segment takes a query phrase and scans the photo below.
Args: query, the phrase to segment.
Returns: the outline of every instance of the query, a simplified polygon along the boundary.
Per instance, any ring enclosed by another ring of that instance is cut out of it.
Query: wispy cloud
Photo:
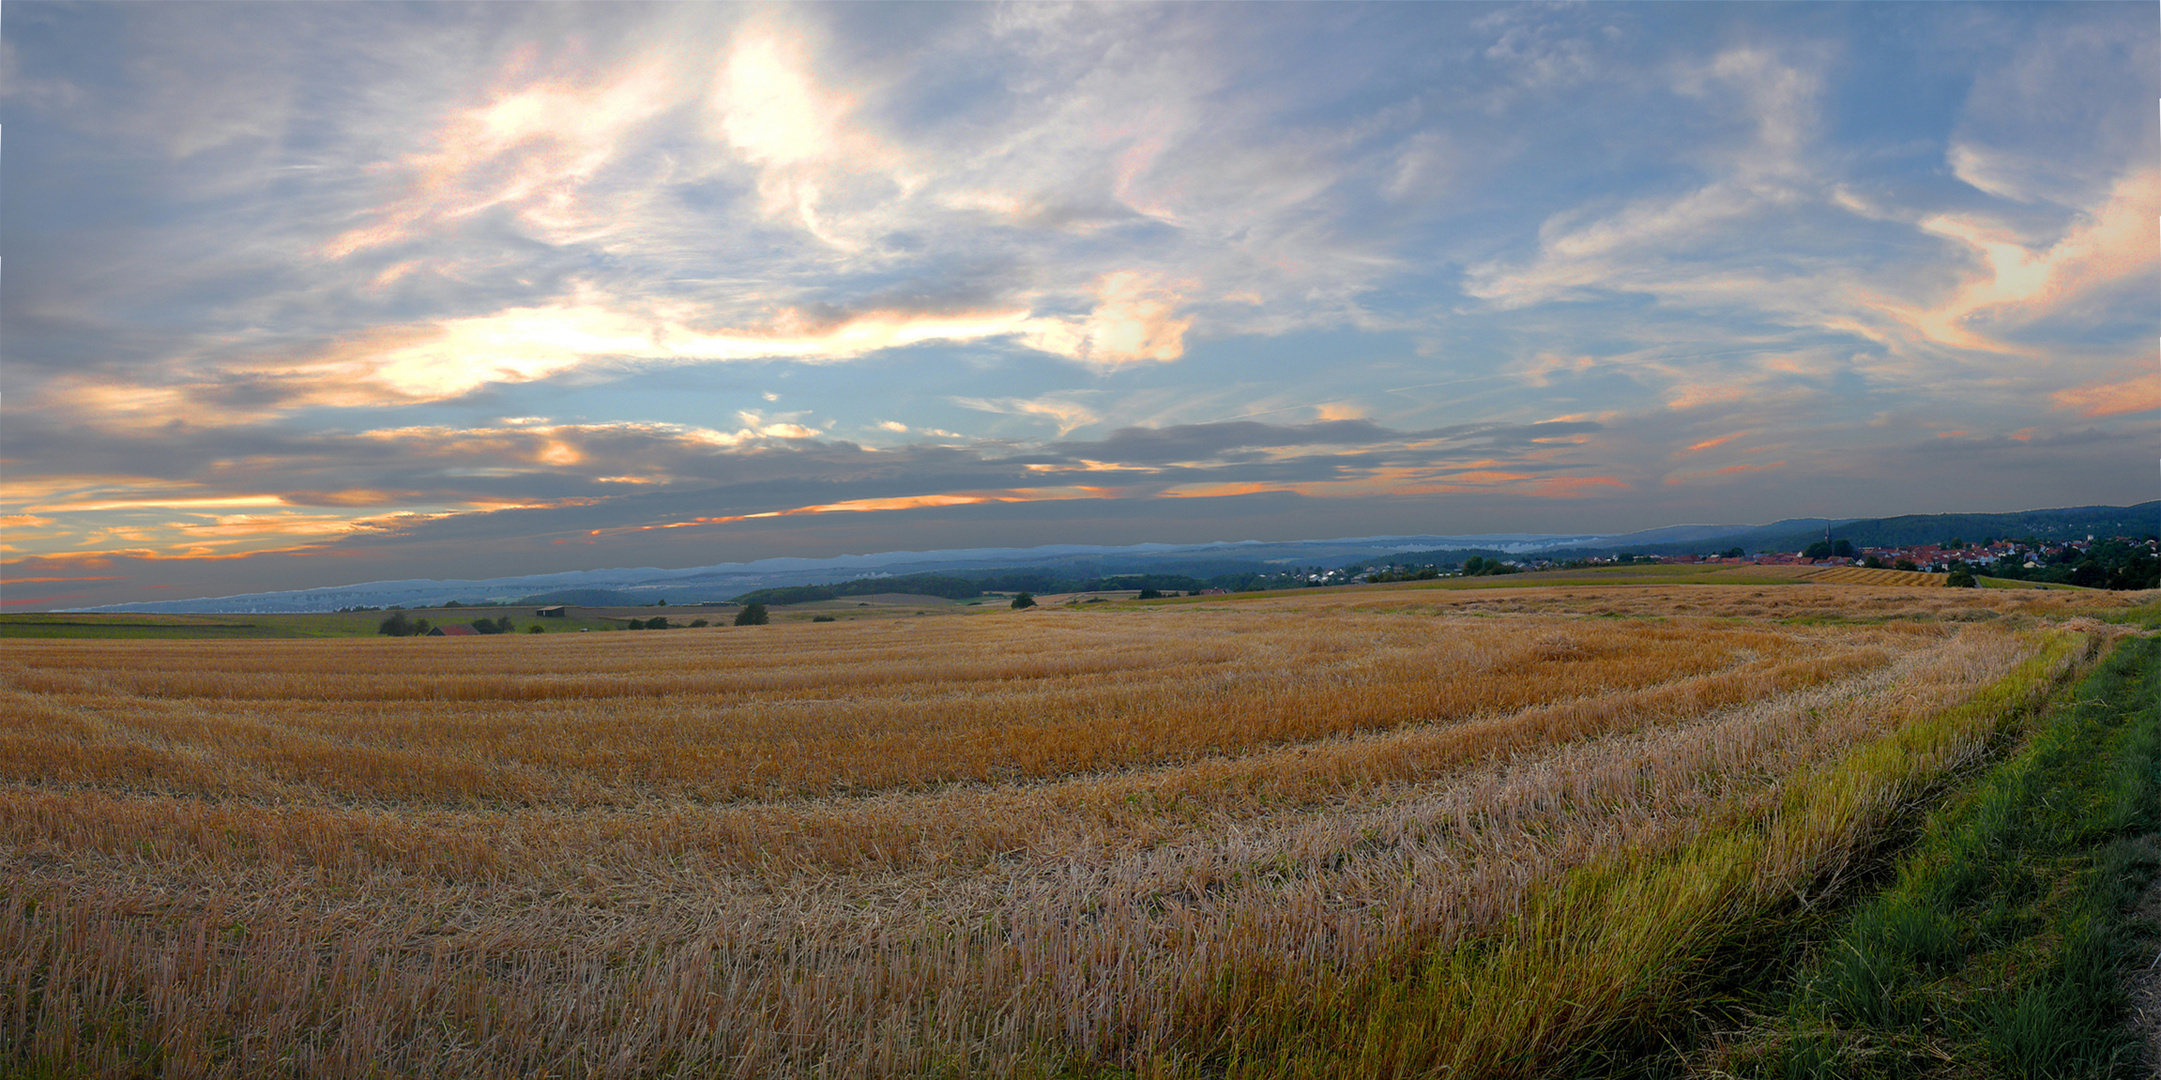
[[[1893,512],[1953,490],[1978,503],[2140,499],[2151,474],[2065,464],[2155,434],[2156,129],[2161,30],[2122,6],[1848,8],[1031,6],[1010,7],[234,6],[184,3],[124,7],[12,4],[0,48],[11,139],[5,236],[9,392],[0,437],[0,545],[10,561],[122,559],[127,566],[367,564],[462,559],[460,543],[565,560],[691,559],[715,535],[819,545],[921,522],[921,543],[970,537],[988,521],[1130,528],[1217,516],[1240,528],[1363,532],[1447,517],[1458,530],[1559,524],[1563,504],[1645,525],[1710,516]],[[2000,462],[1986,482],[1944,471],[1948,446]]]

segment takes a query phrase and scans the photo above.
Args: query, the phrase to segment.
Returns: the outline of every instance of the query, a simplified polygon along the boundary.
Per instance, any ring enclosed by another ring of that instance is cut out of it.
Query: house
[[[469,625],[439,625],[431,628],[426,636],[480,636],[480,632]]]
[[[567,606],[563,605],[536,608],[534,615],[541,617],[563,618],[567,617]]]

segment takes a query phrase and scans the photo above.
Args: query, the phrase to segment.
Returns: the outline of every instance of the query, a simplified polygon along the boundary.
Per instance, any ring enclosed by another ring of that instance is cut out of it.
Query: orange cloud
[[[426,336],[362,358],[348,367],[348,377],[406,399],[430,400],[456,396],[489,384],[538,381],[594,362],[623,361],[691,362],[749,360],[784,357],[808,360],[840,360],[925,342],[974,340],[1022,331],[1026,310],[934,314],[890,311],[864,312],[840,321],[819,321],[791,309],[760,329],[706,328],[697,324],[702,312],[680,305],[647,306],[643,311],[591,293],[569,301],[441,322]]]
[[[128,509],[145,509],[150,508],[184,510],[256,507],[279,507],[287,505],[282,497],[274,495],[186,497],[157,498],[153,497],[73,503],[60,503],[31,507],[32,512],[47,513],[74,512],[95,512]]]
[[[955,493],[852,500],[736,515],[698,517],[679,522],[590,530],[587,535],[591,537],[615,536],[638,532],[689,528],[754,520],[834,513],[862,513],[955,506],[1115,497],[1117,493],[1109,489],[1073,486],[985,493]]]
[[[2161,410],[2161,372],[2150,372],[2117,382],[2091,383],[2058,391],[2051,396],[2057,407],[2074,410],[2087,417],[2099,417]]]
[[[1731,403],[1743,400],[1751,394],[1750,388],[1740,385],[1691,384],[1682,387],[1667,403],[1668,408],[1676,410],[1692,409],[1711,404]]]
[[[1044,317],[1028,319],[1020,328],[1023,343],[1031,348],[1106,368],[1144,361],[1169,362],[1183,357],[1183,336],[1194,320],[1173,317],[1182,298],[1155,275],[1123,271],[1106,275],[1096,283],[1096,307],[1083,319]]]
[[[1688,446],[1684,452],[1692,453],[1714,448],[1723,445],[1750,432],[1742,431],[1711,439],[1704,440]]]
[[[1966,280],[1947,302],[1930,310],[1885,304],[1884,309],[1930,339],[1960,347],[2030,355],[2031,349],[2006,345],[1983,331],[1991,320],[2024,321],[2044,316],[2089,289],[2139,273],[2157,259],[2153,225],[2161,209],[2161,170],[2150,169],[2121,177],[2101,204],[2082,217],[2078,225],[2045,249],[2031,250],[2006,228],[1969,217],[1942,215],[1921,222],[1924,229],[1967,245],[1985,264],[1986,274]]]

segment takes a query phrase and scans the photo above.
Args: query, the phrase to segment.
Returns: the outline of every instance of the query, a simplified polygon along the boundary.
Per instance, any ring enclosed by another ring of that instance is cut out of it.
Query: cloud
[[[2133,102],[2150,102],[2154,95],[2153,72],[2161,67],[2161,55],[2151,28],[2125,26],[2118,13],[2097,8],[2067,10],[2051,18],[1991,29],[2014,36],[2011,49],[1976,69],[1945,147],[1945,162],[1959,179],[1991,195],[2018,203],[2090,206],[2124,174],[2150,168],[2154,152],[2152,111]]]
[[[1943,215],[1920,222],[1921,229],[1962,243],[1986,269],[1964,281],[1946,301],[1929,309],[1889,307],[1890,312],[1931,340],[1959,347],[2035,355],[2038,350],[2007,341],[2007,331],[2053,314],[2090,291],[2139,275],[2149,275],[2161,258],[2154,244],[2153,223],[2161,213],[2161,169],[2150,168],[2120,177],[2098,205],[2078,215],[2060,237],[2036,251],[2010,230],[1979,217]]]
[[[1105,275],[1095,286],[1096,305],[1086,317],[1078,319],[1047,317],[1028,320],[1022,327],[1021,341],[1032,348],[1107,369],[1144,361],[1166,362],[1176,360],[1184,354],[1184,336],[1194,320],[1175,317],[1180,297],[1154,276],[1123,271]]]
[[[2058,407],[2075,411],[2088,418],[2133,414],[2161,410],[2161,372],[2150,371],[2118,381],[2090,383],[2058,390],[2050,398]]]
[[[64,448],[81,447],[87,465],[132,463],[147,476],[0,500],[0,512],[35,516],[47,524],[34,541],[44,555],[161,549],[206,555],[292,549],[295,537],[348,537],[357,544],[392,543],[418,525],[515,511],[526,528],[557,535],[724,523],[777,514],[903,509],[968,502],[1143,497],[1170,490],[1204,494],[1212,483],[1253,484],[1325,498],[1431,490],[1434,484],[1543,491],[1552,477],[1585,470],[1584,448],[1556,440],[1601,429],[1586,420],[1399,432],[1362,419],[1276,426],[1250,421],[1117,431],[1099,440],[1054,442],[1037,448],[983,440],[960,446],[922,444],[875,450],[825,438],[813,428],[745,410],[743,427],[733,432],[655,424],[525,424],[478,428],[411,427],[342,434],[259,431],[247,457],[216,456],[234,447],[232,434],[206,431],[172,437],[54,433]]]
[[[1014,398],[992,399],[956,397],[953,402],[967,408],[992,413],[1043,417],[1055,424],[1057,436],[1062,438],[1074,430],[1097,423],[1102,418],[1096,411],[1066,398],[1018,399]],[[906,431],[905,425],[891,425],[891,430]]]
[[[1674,92],[1721,110],[1738,109],[1750,133],[1731,147],[1706,152],[1704,164],[1717,178],[1676,195],[1637,199],[1609,212],[1590,206],[1549,216],[1539,228],[1538,253],[1526,262],[1489,261],[1469,267],[1466,294],[1510,311],[1594,292],[1639,291],[1672,298],[1686,294],[1702,299],[1713,275],[1729,279],[1735,269],[1726,258],[1708,263],[1697,255],[1746,222],[1779,211],[1804,195],[1794,187],[1813,183],[1804,156],[1816,131],[1820,77],[1790,58],[1760,47],[1728,48],[1704,64],[1684,65],[1675,76]],[[1742,273],[1760,276],[1763,267],[1743,264]]]
[[[1469,518],[1493,529],[1564,520],[1532,503],[1662,519],[1904,510],[1901,501],[2143,497],[2153,414],[2153,221],[2161,208],[2150,104],[2161,32],[2123,5],[1866,9],[1398,6],[1249,10],[1225,6],[916,7],[479,6],[370,9],[172,5],[12,8],[1,53],[12,138],[6,213],[8,377],[0,501],[10,559],[35,553],[282,554],[257,566],[553,551],[552,558],[696,558],[713,536],[886,544],[906,523],[945,522],[970,542],[990,523],[1201,522],[1213,511],[1254,530]],[[1949,464],[1959,447],[2019,465],[2007,487]],[[2088,468],[2058,441],[2073,421],[2099,431]]]

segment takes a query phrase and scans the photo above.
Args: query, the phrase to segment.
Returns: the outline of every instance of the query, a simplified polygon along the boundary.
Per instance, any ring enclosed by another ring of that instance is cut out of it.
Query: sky
[[[1665,525],[2138,503],[2161,495],[2161,22],[2153,3],[1522,5],[1440,4],[55,4],[9,0],[0,31],[0,609],[26,610],[340,584],[941,548],[1510,532],[1614,532]]]

